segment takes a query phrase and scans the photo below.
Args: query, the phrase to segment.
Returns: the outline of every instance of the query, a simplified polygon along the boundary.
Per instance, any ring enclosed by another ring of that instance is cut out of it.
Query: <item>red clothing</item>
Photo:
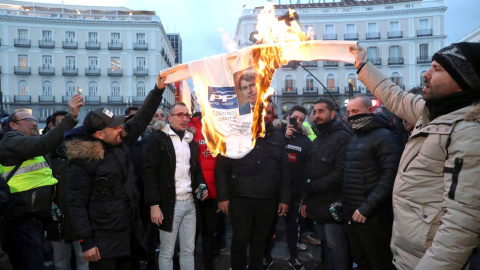
[[[216,159],[210,152],[207,147],[206,141],[203,135],[202,130],[202,121],[198,118],[192,118],[190,123],[187,125],[195,129],[194,136],[194,141],[199,144],[199,154],[198,152],[200,164],[205,180],[208,190],[208,199],[216,199],[217,195],[215,183],[214,171],[215,169]]]

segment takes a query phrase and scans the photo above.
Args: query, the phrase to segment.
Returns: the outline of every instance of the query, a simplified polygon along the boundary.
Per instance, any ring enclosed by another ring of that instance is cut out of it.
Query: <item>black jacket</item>
[[[272,124],[269,124],[264,138],[257,138],[254,148],[245,157],[238,159],[233,159],[218,155],[215,170],[215,180],[217,191],[217,197],[219,202],[228,200],[232,197],[245,197],[266,199],[277,198],[280,203],[289,204],[291,199],[291,177],[290,166],[285,148],[285,143],[284,134],[275,131]]]
[[[361,214],[367,218],[367,223],[376,221],[389,222],[393,221],[392,205],[391,201],[393,186],[401,154],[401,148],[397,139],[393,133],[389,130],[390,126],[387,118],[381,114],[375,114],[370,122],[361,128],[356,130],[347,148],[343,188],[343,204],[344,216],[346,220],[351,220],[354,212],[358,209]]]
[[[332,203],[341,200],[342,185],[345,162],[345,154],[348,143],[350,141],[351,135],[345,125],[339,121],[332,120],[325,129],[319,131],[317,138],[313,141],[312,154],[307,166],[307,176],[311,181],[304,186],[305,196],[304,203],[306,207],[307,216],[319,222],[323,223],[334,222],[328,208]]]
[[[165,231],[172,231],[173,220],[176,198],[175,181],[176,159],[176,154],[172,140],[168,134],[161,130],[157,130],[151,138],[149,139],[145,148],[145,154],[143,172],[143,177],[145,189],[145,202],[148,206],[155,205],[159,205],[164,217],[163,223],[159,228]],[[190,157],[190,165],[191,187],[196,201],[197,201],[195,192],[199,184],[205,184],[205,182],[198,158],[198,145],[193,139],[193,134],[192,139],[189,143]]]
[[[70,164],[68,171],[68,206],[76,236],[81,240],[83,252],[97,246],[102,259],[130,256],[130,249],[131,233],[135,233],[137,238],[141,243],[143,238],[142,225],[139,214],[138,195],[132,163],[130,157],[130,148],[145,129],[153,116],[161,101],[164,89],[154,88],[146,98],[143,104],[132,119],[126,123],[124,128],[127,133],[120,145],[112,146],[90,137],[77,139],[67,143],[67,154]]]

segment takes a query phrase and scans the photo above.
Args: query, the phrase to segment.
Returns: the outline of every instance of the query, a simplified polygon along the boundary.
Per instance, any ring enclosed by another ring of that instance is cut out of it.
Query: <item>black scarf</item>
[[[364,114],[359,114],[352,116],[348,117],[348,120],[351,124],[352,129],[356,130],[360,129],[365,126],[373,120],[374,114],[372,113],[362,113]]]
[[[182,141],[183,138],[185,134],[185,131],[179,131],[174,128],[170,125],[171,130],[173,131],[179,136],[181,141]]]
[[[429,110],[430,115],[429,116],[429,120],[431,121],[440,116],[447,114],[465,107],[470,105],[476,101],[480,99],[480,91],[460,91],[434,100],[426,101],[425,105]]]

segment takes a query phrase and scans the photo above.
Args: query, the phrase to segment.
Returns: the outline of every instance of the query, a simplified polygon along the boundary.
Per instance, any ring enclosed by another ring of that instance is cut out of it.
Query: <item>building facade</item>
[[[122,114],[127,106],[140,106],[149,91],[154,86],[158,72],[172,66],[176,58],[159,17],[152,11],[137,11],[119,7],[98,7],[49,4],[15,1],[1,1],[0,6],[0,39],[1,90],[4,111],[8,113],[20,109],[27,109],[42,123],[53,111],[69,109],[67,103],[80,87],[87,103],[81,111],[80,120],[91,110],[100,106],[108,107],[116,114]],[[174,87],[170,86],[165,92],[161,107],[168,108],[174,103]]]
[[[179,33],[168,33],[167,36],[174,51],[176,57],[175,58],[175,64],[183,63],[182,60],[182,41],[181,37]]]
[[[312,39],[323,40],[345,40],[356,41],[367,50],[367,60],[374,64],[405,90],[423,84],[422,75],[429,69],[432,54],[444,46],[444,14],[447,8],[441,0],[377,0],[363,1],[345,0],[330,2],[315,3],[297,0],[297,4],[275,6],[277,17],[285,14],[289,8],[295,9],[299,17],[299,22]],[[342,63],[323,61],[308,61],[295,65],[291,63],[277,70],[271,84],[275,91],[275,103],[280,114],[285,114],[292,105],[301,105],[307,108],[311,108],[315,100],[321,98],[328,98],[327,89],[342,107],[348,102],[350,84],[354,93],[370,93],[357,79],[355,66]],[[249,39],[252,32],[256,31],[257,17],[263,7],[258,7],[254,9],[244,9],[238,21],[236,31],[236,41],[240,47],[254,45]]]

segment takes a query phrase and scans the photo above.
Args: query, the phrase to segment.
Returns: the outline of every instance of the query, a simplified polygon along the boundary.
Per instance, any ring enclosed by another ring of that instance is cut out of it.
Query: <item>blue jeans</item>
[[[160,250],[158,262],[159,262],[159,270],[173,270],[173,258],[176,240],[178,234],[180,241],[180,251],[179,255],[180,259],[180,268],[183,270],[194,270],[195,266],[194,259],[195,239],[196,229],[196,211],[193,197],[185,201],[176,201],[174,211],[173,223],[171,232],[160,230]]]
[[[16,219],[8,222],[9,232],[9,237],[11,250],[8,254],[15,269],[30,270],[44,269],[43,261],[44,263],[43,252],[43,237],[42,224],[40,220],[33,218],[24,218],[22,219]]]
[[[322,241],[322,252],[324,253],[325,263],[325,270],[346,270],[351,269],[351,265],[349,261],[349,257],[347,237],[346,229],[344,224],[332,223],[318,223],[318,230],[320,237]]]
[[[89,263],[83,259],[83,254],[82,249],[80,243],[77,241],[68,241],[62,240],[60,241],[51,241],[51,245],[53,250],[53,263],[56,270],[71,270],[71,259],[72,245],[75,253],[76,265],[76,270],[89,270]]]

